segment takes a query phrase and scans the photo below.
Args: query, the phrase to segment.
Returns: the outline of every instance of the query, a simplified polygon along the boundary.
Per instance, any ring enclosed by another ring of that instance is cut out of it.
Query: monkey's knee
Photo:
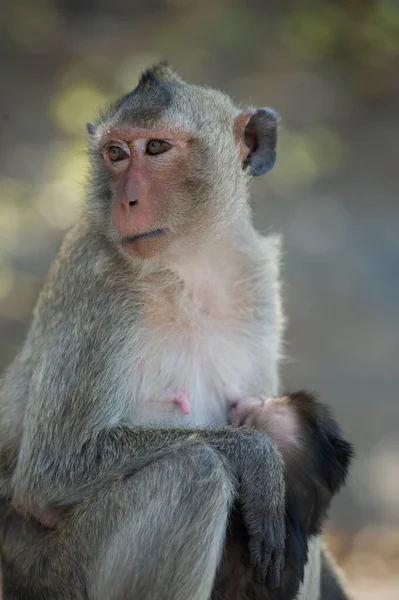
[[[210,446],[208,444],[201,442],[196,442],[185,446],[180,455],[183,466],[189,462],[199,475],[204,477],[227,478],[227,473],[225,464],[220,454]]]
[[[201,600],[210,597],[211,589],[226,533],[228,515],[233,496],[233,487],[222,460],[215,451],[201,442],[181,446],[141,470],[126,482],[124,489],[125,499],[124,525],[117,528],[105,542],[89,574],[89,588],[96,599],[107,600],[111,597],[118,600],[127,597]]]
[[[233,501],[234,493],[234,489],[233,480],[221,456],[212,448],[203,442],[198,442],[188,446],[181,450],[173,460],[175,477],[184,489],[186,485],[192,489],[195,498],[197,498],[199,503],[203,503],[208,506],[212,503],[216,511],[218,506],[228,509]]]

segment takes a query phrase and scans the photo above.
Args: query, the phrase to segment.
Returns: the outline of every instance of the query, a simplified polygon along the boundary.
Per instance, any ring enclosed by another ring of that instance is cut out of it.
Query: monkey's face
[[[247,183],[250,174],[259,174],[270,168],[274,160],[276,117],[272,112],[250,110],[240,113],[225,94],[209,89],[186,84],[165,66],[157,67],[143,75],[137,88],[118,102],[112,111],[95,126],[90,126],[94,173],[92,185],[92,214],[111,240],[126,252],[144,258],[153,257],[168,249],[179,252],[198,247],[205,241],[225,233],[247,210]],[[264,167],[265,147],[270,165]]]
[[[154,256],[167,247],[182,230],[189,227],[188,211],[189,197],[185,202],[183,196],[184,187],[190,165],[191,150],[189,136],[173,129],[137,127],[126,125],[121,128],[108,130],[101,140],[101,154],[112,194],[111,205],[111,227],[114,231],[116,239],[127,252],[144,257]]]

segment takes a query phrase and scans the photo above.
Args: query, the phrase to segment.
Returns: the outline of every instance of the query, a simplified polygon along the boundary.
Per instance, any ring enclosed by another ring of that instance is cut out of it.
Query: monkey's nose
[[[131,209],[132,208],[137,204],[138,204],[138,200],[137,199],[135,200],[125,200],[121,203],[124,209],[127,210]]]

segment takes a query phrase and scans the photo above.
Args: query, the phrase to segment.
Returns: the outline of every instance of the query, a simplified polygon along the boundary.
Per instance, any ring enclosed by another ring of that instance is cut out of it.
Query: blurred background
[[[167,58],[187,80],[223,88],[241,105],[273,105],[282,116],[277,166],[269,175],[253,183],[255,221],[261,231],[279,231],[285,236],[285,302],[289,320],[283,378],[286,389],[305,387],[316,390],[322,400],[332,405],[345,432],[358,449],[349,486],[334,503],[329,530],[331,548],[348,575],[355,600],[399,599],[399,34],[399,3],[394,0],[299,1],[283,0],[2,0],[0,15],[0,130],[0,371],[14,357],[25,335],[32,307],[63,234],[76,218],[83,198],[87,164],[85,125],[106,102],[135,87],[140,71],[157,59]]]

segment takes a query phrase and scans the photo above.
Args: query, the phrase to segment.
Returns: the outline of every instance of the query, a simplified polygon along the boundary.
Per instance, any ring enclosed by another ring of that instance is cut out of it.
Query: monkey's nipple
[[[187,389],[184,389],[174,397],[173,398],[173,403],[177,405],[182,411],[186,415],[190,413],[190,404],[188,398],[188,393]]]

